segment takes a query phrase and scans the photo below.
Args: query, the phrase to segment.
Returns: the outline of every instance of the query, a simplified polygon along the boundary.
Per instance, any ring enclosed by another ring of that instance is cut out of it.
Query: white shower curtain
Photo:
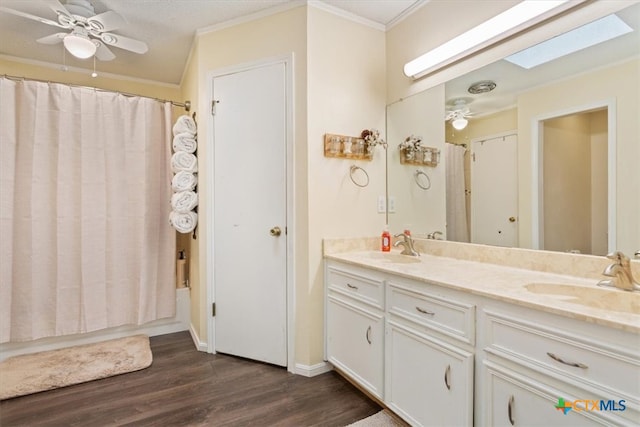
[[[462,242],[469,242],[469,234],[467,224],[467,211],[465,195],[465,182],[464,161],[465,147],[458,145],[446,143],[446,159],[445,163],[446,171],[446,198],[447,240]]]
[[[174,262],[175,234],[168,222],[171,174],[169,165],[171,117],[170,105],[146,98],[128,97],[114,93],[33,81],[17,81],[3,77],[0,81],[0,342],[33,340],[38,338],[87,332],[127,324],[141,324],[156,319],[173,316],[175,312]]]

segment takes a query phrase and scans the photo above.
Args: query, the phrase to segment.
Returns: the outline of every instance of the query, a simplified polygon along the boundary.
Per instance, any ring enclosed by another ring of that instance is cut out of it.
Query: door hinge
[[[216,106],[219,102],[219,100],[212,100],[211,103],[211,113],[214,117],[216,114]]]
[[[216,302],[212,303],[212,317],[215,317],[216,313],[216,305],[215,303]]]

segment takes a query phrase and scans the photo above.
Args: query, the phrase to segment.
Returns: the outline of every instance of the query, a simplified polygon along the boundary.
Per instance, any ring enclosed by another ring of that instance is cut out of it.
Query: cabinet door
[[[387,338],[388,342],[386,380],[386,403],[395,411],[413,425],[432,426],[472,426],[473,419],[473,354],[428,337],[419,335],[389,320],[387,324]]]
[[[328,361],[358,382],[362,386],[374,395],[382,399],[383,395],[383,376],[384,326],[382,313],[363,309],[351,303],[329,295],[327,311],[327,353]]]
[[[553,390],[547,389],[544,385],[526,377],[519,378],[519,374],[499,370],[489,370],[488,377],[489,397],[487,419],[482,425],[499,426],[556,426],[560,427],[591,426],[612,425],[596,416],[594,412],[569,410],[565,415],[563,410],[556,408],[559,398],[571,400],[568,396],[560,396]]]

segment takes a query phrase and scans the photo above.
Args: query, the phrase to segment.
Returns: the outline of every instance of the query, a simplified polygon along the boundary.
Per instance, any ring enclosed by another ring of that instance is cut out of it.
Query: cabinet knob
[[[372,329],[370,325],[367,329],[366,334],[366,339],[369,344],[372,344],[371,337],[371,331]]]

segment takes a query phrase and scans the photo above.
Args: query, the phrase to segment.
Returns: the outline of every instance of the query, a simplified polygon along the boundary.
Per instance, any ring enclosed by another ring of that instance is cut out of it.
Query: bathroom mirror
[[[630,31],[611,39],[527,69],[515,64],[516,54],[448,82],[389,105],[387,111],[389,224],[393,233],[409,227],[415,236],[422,237],[439,230],[447,239],[475,243],[602,255],[615,248],[631,255],[640,248],[640,76],[640,4],[636,3],[608,17],[604,21],[621,21]],[[410,135],[423,137],[421,144],[441,149],[441,162],[435,167],[400,164],[398,144]],[[459,131],[443,120],[447,112],[468,109],[467,126]],[[494,81],[497,88],[485,93],[472,94],[467,91],[472,83]],[[431,182],[428,190],[419,187],[415,179],[420,170]],[[458,186],[457,196],[447,196],[447,181]],[[598,20],[590,27],[600,33],[609,22]],[[586,35],[571,33],[565,39],[585,39]],[[583,199],[571,199],[584,192]],[[583,161],[581,165],[570,163],[575,160]],[[559,144],[573,141],[564,148]],[[540,57],[540,51],[529,56]]]

